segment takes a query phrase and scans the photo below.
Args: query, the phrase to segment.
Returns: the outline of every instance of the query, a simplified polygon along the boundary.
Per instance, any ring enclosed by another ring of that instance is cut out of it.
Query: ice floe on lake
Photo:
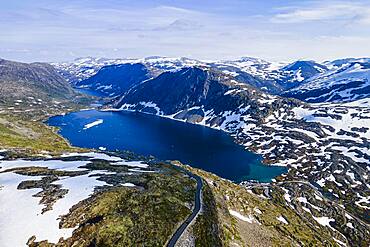
[[[99,119],[91,123],[84,125],[84,128],[83,129],[85,130],[101,124],[103,123],[103,120],[101,119]]]

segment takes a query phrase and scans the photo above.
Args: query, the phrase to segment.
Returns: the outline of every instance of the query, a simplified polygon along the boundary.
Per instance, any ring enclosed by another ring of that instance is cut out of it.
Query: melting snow
[[[349,222],[345,225],[348,226],[350,228],[354,229],[353,224],[350,222]]]
[[[67,178],[58,181],[54,184],[61,184],[64,188],[68,189],[68,194],[63,198],[58,200],[53,206],[53,210],[48,211],[43,214],[40,213],[44,206],[39,204],[40,198],[31,196],[42,190],[38,189],[17,190],[17,186],[21,181],[38,179],[41,177],[31,177],[19,175],[12,173],[2,173],[0,177],[1,184],[4,186],[0,191],[0,199],[1,203],[0,214],[0,241],[3,247],[25,246],[27,241],[31,236],[35,235],[37,241],[46,240],[53,243],[57,243],[60,237],[67,238],[72,235],[73,228],[63,229],[59,229],[59,216],[63,215],[68,213],[69,209],[80,201],[86,198],[92,193],[95,186],[103,185],[106,183],[97,180],[93,177],[87,175]]]
[[[136,185],[132,183],[124,183],[120,185],[123,185],[121,186],[130,187],[135,187]]]
[[[229,210],[230,214],[235,217],[236,217],[241,220],[246,222],[251,223],[255,222],[255,218],[254,220],[253,216],[250,215],[246,216],[242,215],[238,212],[233,210]]]
[[[313,217],[319,224],[323,226],[327,226],[331,227],[329,223],[332,222],[333,222],[336,220],[326,217],[327,216],[323,217],[314,217],[313,215]]]
[[[297,200],[302,203],[307,203],[308,202],[306,198],[304,197],[298,197]]]
[[[284,217],[280,215],[281,216],[277,217],[277,221],[278,220],[283,223],[286,224],[288,224],[288,222]]]
[[[93,171],[85,175],[70,177],[63,177],[52,184],[58,184],[69,191],[63,198],[57,200],[52,209],[42,214],[41,213],[45,205],[40,204],[40,198],[32,196],[41,191],[41,189],[32,189],[18,190],[17,187],[20,182],[28,180],[39,180],[42,176],[26,176],[8,172],[4,173],[0,173],[0,197],[1,204],[0,211],[0,242],[2,247],[25,246],[28,239],[34,235],[37,241],[47,240],[52,243],[57,243],[61,237],[66,238],[71,237],[74,228],[59,228],[59,217],[68,213],[70,208],[74,205],[90,196],[93,192],[95,187],[106,185],[105,182],[97,180],[98,176],[90,176],[96,174],[101,174],[103,171]],[[34,166],[67,171],[86,170],[78,167],[85,165],[91,161],[83,161],[42,160],[35,161],[18,159],[20,160],[0,161],[0,172],[4,171],[11,168],[17,168]],[[83,156],[92,159],[102,159],[115,161],[121,165],[145,168],[149,166],[140,162],[126,162],[121,158],[101,153],[92,153],[74,153],[64,154],[63,157]],[[123,183],[122,186],[132,187],[136,185],[131,183]]]

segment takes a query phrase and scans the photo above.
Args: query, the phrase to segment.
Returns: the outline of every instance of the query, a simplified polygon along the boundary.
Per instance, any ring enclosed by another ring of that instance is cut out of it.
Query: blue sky
[[[238,0],[189,0],[185,1],[171,0],[138,0],[134,1],[116,0],[13,0],[2,2],[0,10],[0,57],[22,61],[62,61],[84,56],[123,57],[140,57],[156,55],[169,56],[183,56],[202,59],[229,59],[245,56],[252,56],[274,61],[287,61],[299,59],[312,59],[320,61],[345,57],[370,57],[370,0],[354,1],[322,1]]]

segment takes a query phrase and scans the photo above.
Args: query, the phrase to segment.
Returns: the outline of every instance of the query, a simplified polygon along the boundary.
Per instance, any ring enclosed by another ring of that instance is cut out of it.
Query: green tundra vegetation
[[[203,205],[202,212],[197,218],[194,224],[193,228],[193,232],[195,240],[195,246],[207,246],[212,247],[223,246],[226,239],[224,232],[220,227],[219,219],[217,213],[218,212],[215,198],[211,189],[209,185],[205,183],[202,193],[202,197]]]
[[[196,187],[196,182],[183,172],[166,163],[151,163],[152,172],[129,175],[128,167],[112,165],[109,161],[95,160],[83,167],[89,170],[104,170],[115,174],[100,174],[98,179],[107,182],[107,186],[98,187],[93,195],[73,206],[67,215],[61,217],[60,227],[75,227],[72,237],[60,240],[56,245],[44,241],[40,242],[32,236],[28,242],[28,246],[63,246],[164,246],[180,225],[192,212]],[[204,181],[202,196],[202,210],[191,227],[195,246],[336,246],[328,230],[303,220],[296,211],[285,204],[282,191],[277,188],[271,192],[271,199],[266,199],[261,191],[249,192],[243,187],[201,170],[183,166],[185,168],[202,177]],[[24,157],[33,157],[41,155],[49,155],[56,157],[63,153],[85,151],[85,149],[73,147],[57,133],[57,129],[46,125],[43,121],[51,116],[81,109],[91,103],[91,98],[78,96],[74,93],[69,94],[76,99],[76,103],[49,98],[46,93],[21,98],[23,94],[11,95],[5,99],[0,99],[0,149],[7,149],[7,158]],[[43,190],[34,196],[41,198],[40,203],[45,205],[42,213],[52,209],[55,202],[66,195],[67,190],[53,183],[64,176],[78,176],[86,174],[54,170],[37,166],[5,171],[30,176],[42,176],[42,180],[28,180],[19,184],[18,189],[38,188]],[[238,212],[246,217],[250,217],[252,223],[244,221],[231,215],[230,210]],[[277,219],[282,216],[289,224],[285,224]],[[132,187],[122,186],[128,182],[138,186]],[[131,156],[135,159],[135,155],[127,153],[125,157]],[[10,88],[7,92],[14,91]]]
[[[73,147],[63,138],[57,134],[58,129],[54,127],[49,126],[44,122],[51,116],[79,110],[89,105],[95,99],[89,96],[78,95],[69,100],[62,100],[56,101],[49,97],[44,97],[35,103],[35,99],[30,99],[26,97],[21,98],[18,103],[16,99],[0,99],[0,148],[11,150],[15,150],[24,154],[34,155],[37,154],[45,154],[56,155],[67,152],[76,151],[82,151],[83,149]]]
[[[137,176],[126,176],[128,169],[123,166],[115,166],[106,161],[94,161],[85,166],[86,169],[116,172],[118,175],[102,175],[99,179],[111,184],[97,189],[94,195],[72,207],[68,215],[62,216],[60,227],[77,227],[71,238],[61,240],[56,245],[44,241],[38,242],[32,237],[29,241],[29,246],[164,246],[177,228],[191,214],[195,192],[195,181],[182,172],[167,164],[152,164],[157,171],[153,173],[144,173]],[[279,189],[273,190],[269,199],[264,198],[262,191],[255,190],[255,194],[248,192],[245,188],[201,170],[183,166],[204,179],[202,198],[203,202],[202,211],[192,226],[192,232],[196,246],[287,246],[297,245],[314,246],[336,246],[328,230],[303,220],[296,211],[286,205],[282,193]],[[86,150],[70,146],[68,142],[57,134],[57,129],[46,125],[42,122],[48,115],[29,115],[21,113],[0,113],[0,147],[11,151],[6,154],[15,157],[46,155],[56,156],[67,152],[86,151]],[[40,188],[44,191],[38,195],[45,206],[42,213],[52,209],[53,204],[68,192],[52,184],[59,176],[77,176],[82,174],[69,174],[44,168],[30,167],[12,171],[7,171],[30,176],[45,176],[41,181],[33,180],[20,184],[19,189]],[[251,215],[256,221],[252,224],[231,216],[229,210],[234,210],[243,215]],[[125,182],[132,182],[139,187],[130,187],[120,186]],[[281,215],[290,223],[284,224],[276,219]],[[126,153],[124,158],[138,158],[134,154]]]
[[[56,133],[57,129],[47,126],[43,122],[24,120],[18,116],[0,115],[0,148],[9,149],[21,151],[22,153],[37,154],[58,154],[66,152],[77,151],[82,149],[71,147],[68,142]]]
[[[85,167],[92,170],[104,168],[110,171],[118,171],[123,168],[115,177],[108,176],[99,178],[110,185],[97,188],[94,195],[72,207],[67,215],[61,218],[60,227],[78,227],[70,238],[61,240],[56,244],[52,244],[45,241],[37,242],[33,237],[29,241],[29,246],[164,246],[169,239],[179,226],[191,213],[195,195],[196,181],[180,171],[165,163],[153,163],[151,166],[156,172],[126,176],[122,175],[125,168],[121,166],[109,165],[108,162],[93,161],[94,164]],[[137,187],[127,187],[117,184],[126,182],[135,183]],[[52,170],[51,174],[56,174]]]
[[[333,241],[329,231],[324,228],[303,220],[295,210],[287,206],[283,197],[284,193],[280,193],[278,189],[273,191],[270,199],[265,198],[262,194],[259,196],[257,191],[250,192],[241,186],[202,170],[193,168],[189,166],[183,166],[187,169],[196,174],[204,179],[206,185],[203,191],[203,200],[211,208],[205,210],[204,215],[207,219],[207,221],[202,217],[198,217],[193,229],[196,241],[202,238],[208,240],[204,242],[214,243],[212,246],[320,246],[337,246],[337,243]],[[231,216],[229,209],[238,212],[242,215],[250,218],[252,224]],[[277,219],[281,216],[289,223],[285,224]],[[203,227],[214,234],[211,234],[201,230]],[[196,246],[210,246],[202,243]],[[217,240],[215,236],[219,236]]]

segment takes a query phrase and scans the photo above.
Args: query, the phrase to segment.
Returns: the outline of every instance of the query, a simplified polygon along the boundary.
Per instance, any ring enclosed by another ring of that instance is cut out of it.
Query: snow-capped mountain
[[[286,63],[277,63],[271,62],[261,59],[250,57],[242,57],[242,58],[235,60],[228,60],[217,62],[214,64],[217,66],[231,66],[239,69],[242,71],[250,74],[264,80],[277,79],[279,78],[279,69],[288,64]]]
[[[165,71],[179,69],[185,67],[197,66],[206,65],[202,62],[194,59],[183,58],[185,57],[177,58],[171,58],[155,56],[150,57],[137,59],[126,58],[120,59],[95,58],[91,57],[83,58],[79,58],[71,62],[55,63],[51,64],[63,75],[68,78],[70,82],[74,84],[78,82],[88,78],[96,74],[99,70],[105,66],[113,65],[126,64],[142,63],[152,69],[157,69]]]
[[[79,81],[74,84],[79,88],[88,88],[98,92],[105,96],[111,97],[120,95],[124,93],[130,88],[135,85],[152,77],[150,72],[147,67],[140,63],[124,63],[126,64],[108,65],[103,67],[94,75],[86,79]]]
[[[331,224],[325,224],[335,237],[349,246],[358,246],[358,239],[365,239],[368,234],[368,211],[370,207],[369,183],[370,145],[370,129],[368,125],[370,117],[368,86],[369,70],[369,60],[348,59],[338,60],[321,64],[311,61],[299,61],[289,64],[273,64],[259,59],[245,58],[235,61],[203,61],[181,58],[152,57],[139,60],[121,60],[128,68],[136,63],[150,71],[150,78],[139,79],[120,95],[110,101],[111,104],[105,107],[116,110],[126,110],[137,111],[201,125],[225,131],[235,138],[236,142],[253,152],[260,154],[266,164],[285,166],[289,172],[276,178],[272,185],[279,188],[283,202],[310,222],[318,222],[322,219],[330,219]],[[95,80],[108,69],[106,65],[98,65],[102,66],[93,77],[95,81],[85,85],[95,85],[102,82],[105,76]],[[308,101],[312,101],[311,97],[317,97],[314,105],[291,97]],[[342,85],[347,90],[348,94],[343,94]],[[341,98],[328,96],[340,94]],[[113,80],[123,78],[122,74]],[[113,82],[111,78],[103,83]],[[344,102],[352,99],[357,101]],[[352,221],[349,225],[344,223]],[[248,188],[248,183],[243,184]],[[109,70],[108,76],[112,75]]]
[[[182,57],[178,58],[158,57],[148,57],[141,59],[115,59],[93,58],[78,59],[70,63],[65,63],[53,64],[62,75],[73,84],[78,87],[86,87],[100,92],[106,95],[116,95],[120,92],[115,91],[114,88],[120,88],[118,84],[122,84],[123,77],[119,80],[113,75],[108,75],[109,70],[112,74],[117,74],[112,69],[112,65],[133,64],[140,64],[146,67],[149,73],[153,77],[157,76],[164,72],[179,70],[183,68],[197,67],[202,68],[214,68],[232,77],[236,80],[253,86],[269,92],[276,93],[280,92],[284,89],[274,80],[276,71],[272,71],[279,66],[259,59],[247,58],[243,58],[239,60],[219,62],[213,61],[203,61]],[[100,72],[104,73],[104,82],[96,80]]]
[[[316,75],[327,71],[328,70],[325,65],[322,65],[317,63],[313,61],[297,61],[295,62],[290,64],[280,69],[283,71],[287,73],[285,80],[283,77],[283,83],[287,84],[286,88],[290,88],[295,86],[302,82],[311,78]]]
[[[327,63],[327,65],[330,69],[314,76],[305,81],[300,85],[290,90],[283,95],[296,98],[309,102],[344,102],[356,100],[370,96],[370,59],[342,59]]]
[[[120,87],[114,84],[131,84],[121,81],[126,80],[122,76],[121,80],[112,79],[114,75],[108,76],[106,71],[114,71],[105,69],[105,77],[110,79],[106,79],[102,82],[87,79],[94,76],[106,66],[124,64],[141,64],[146,67],[151,77],[155,77],[164,72],[170,71],[174,71],[189,67],[210,68],[217,70],[239,82],[247,84],[264,91],[273,94],[296,98],[308,102],[334,102],[355,100],[365,97],[369,95],[369,67],[370,59],[355,59],[351,58],[328,61],[321,64],[313,61],[296,61],[292,63],[273,63],[261,59],[246,57],[237,60],[205,61],[182,57],[178,58],[160,57],[156,56],[139,59],[116,59],[94,58],[81,58],[69,63],[55,63],[53,64],[62,75],[75,86],[82,86],[97,90],[106,95],[117,95],[125,90],[114,90]]]
[[[55,67],[59,73],[67,79],[70,83],[75,84],[80,81],[88,78],[94,75],[104,66],[116,64],[122,64],[130,62],[128,59],[111,59],[101,58],[87,57],[85,58],[78,58],[71,62],[50,63]]]
[[[289,172],[277,180],[276,184],[284,190],[287,205],[296,209],[308,212],[307,217],[314,220],[324,212],[336,222],[342,222],[346,211],[350,212],[365,221],[365,212],[370,206],[367,185],[370,179],[368,175],[370,160],[370,129],[366,126],[370,117],[369,99],[348,103],[324,103],[311,105],[298,100],[268,94],[249,85],[235,81],[233,77],[212,68],[185,68],[178,71],[166,72],[155,78],[134,87],[113,104],[117,109],[143,112],[182,121],[198,124],[225,131],[232,135],[236,141],[252,151],[262,155],[266,164],[288,166]],[[343,234],[352,242],[352,234],[339,224],[332,225],[334,231]],[[334,203],[322,205],[322,200],[316,200],[319,190],[329,196]],[[303,202],[292,202],[291,197],[304,197],[309,199]],[[357,226],[365,234],[365,225]]]

